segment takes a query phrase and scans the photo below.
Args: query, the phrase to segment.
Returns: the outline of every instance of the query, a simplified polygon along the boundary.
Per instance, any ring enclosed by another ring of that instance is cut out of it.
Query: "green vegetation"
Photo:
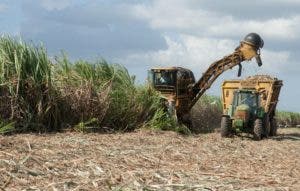
[[[72,63],[65,54],[57,57],[54,61],[50,61],[46,51],[42,46],[35,46],[29,43],[8,37],[1,37],[0,42],[0,117],[1,121],[0,132],[17,131],[15,132],[34,131],[42,132],[49,131],[56,131],[64,128],[71,127],[79,131],[87,132],[91,129],[99,131],[127,131],[132,130],[137,127],[143,126],[149,123],[155,123],[162,128],[162,126],[172,126],[161,119],[159,114],[161,111],[160,96],[154,91],[142,86],[136,86],[133,77],[129,75],[127,69],[122,66],[115,64],[110,64],[103,60],[100,60],[93,63],[81,60]]]
[[[5,122],[0,121],[0,134],[6,134],[14,132],[15,128],[14,127],[14,122],[7,123]]]
[[[277,111],[276,114],[277,123],[284,126],[286,125],[290,126],[294,126],[295,128],[295,126],[300,124],[300,113],[292,112],[281,111]]]
[[[1,106],[0,111],[1,118],[3,122],[12,121],[16,122],[16,131],[31,130],[57,129],[59,124],[59,117],[57,101],[57,94],[55,90],[52,86],[52,79],[51,70],[52,66],[45,50],[42,46],[34,46],[25,42],[7,37],[2,37],[0,40],[0,99]]]

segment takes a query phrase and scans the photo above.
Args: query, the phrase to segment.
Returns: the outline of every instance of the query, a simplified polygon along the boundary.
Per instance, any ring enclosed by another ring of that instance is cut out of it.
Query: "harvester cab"
[[[239,66],[238,75],[241,75],[242,67],[241,63],[244,61],[248,61],[255,57],[259,66],[263,65],[260,58],[260,49],[263,47],[264,43],[261,37],[255,33],[250,33],[243,39],[233,53],[211,64],[198,81],[195,81],[194,74],[188,69],[180,67],[158,68],[154,68],[149,71],[148,80],[153,88],[161,93],[163,98],[165,99],[166,107],[170,111],[175,111],[171,115],[176,117],[176,119],[180,120],[184,123],[190,124],[190,110],[204,93],[223,72],[236,66]]]
[[[187,110],[188,105],[193,97],[192,91],[188,87],[193,85],[195,82],[194,74],[190,70],[180,67],[170,67],[168,68],[155,68],[151,69],[148,73],[148,80],[153,88],[161,93],[162,98],[165,100],[165,104],[166,108],[169,112],[169,114],[177,119],[177,115],[182,116],[183,112]]]

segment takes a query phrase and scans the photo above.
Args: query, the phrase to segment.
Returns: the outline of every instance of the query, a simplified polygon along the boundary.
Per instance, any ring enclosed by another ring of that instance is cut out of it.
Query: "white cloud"
[[[200,38],[195,36],[187,35],[180,35],[176,40],[169,37],[170,36],[165,36],[168,47],[164,50],[153,51],[145,53],[138,53],[129,55],[124,58],[121,58],[117,61],[131,67],[137,67],[141,66],[140,63],[144,67],[150,68],[154,66],[180,66],[191,69],[198,76],[207,69],[210,64],[214,61],[221,58],[226,55],[231,53],[238,44],[229,39],[225,39],[221,40],[212,38]]]
[[[58,10],[62,10],[68,7],[72,4],[72,1],[70,0],[41,0],[41,2],[40,2],[43,8],[44,8],[49,11]]]
[[[285,51],[276,51],[264,50],[262,56],[263,61],[264,59],[264,65],[263,65],[265,69],[268,72],[279,74],[281,72],[288,72],[290,67],[294,64],[293,63],[291,60],[290,53],[291,52]],[[296,68],[295,66],[294,70],[298,70],[297,66]],[[288,65],[289,67],[287,67]]]
[[[148,20],[152,28],[159,29],[165,29],[169,28],[180,29],[188,29],[197,27],[197,28],[205,25],[209,23],[210,18],[216,18],[211,14],[213,13],[203,10],[188,9],[188,2],[178,0],[154,0],[152,5],[139,4],[133,7],[133,14],[135,14],[137,18]]]
[[[265,20],[259,20],[249,19],[241,20],[229,14],[223,14],[205,10],[203,9],[195,9],[191,8],[191,1],[169,0],[156,0],[151,4],[142,4],[136,5],[133,9],[133,14],[138,18],[148,21],[152,28],[162,30],[177,30],[178,32],[182,32],[205,36],[232,37],[242,34],[246,34],[254,31],[269,38],[284,39],[295,39],[299,38],[300,26],[299,27],[300,19],[300,14],[295,15],[288,17],[280,17],[280,16]]]
[[[300,15],[289,18],[277,18],[264,21],[247,20],[241,21],[236,21],[232,18],[228,17],[222,19],[223,24],[219,23],[218,25],[212,25],[207,31],[215,35],[224,36],[224,35],[229,36],[235,33],[241,34],[245,34],[251,31],[255,31],[263,36],[267,36],[269,38],[279,39],[277,38],[286,39],[294,39],[299,38],[300,27],[298,25],[300,22]]]
[[[124,64],[130,67],[137,67],[141,66],[149,68],[156,66],[180,66],[191,69],[199,77],[208,67],[213,62],[233,52],[234,50],[239,44],[229,39],[224,39],[222,40],[214,38],[201,38],[189,35],[181,35],[175,40],[167,36],[165,36],[168,48],[164,50],[153,51],[145,53],[137,53],[129,55],[124,58],[120,58],[116,61]],[[269,73],[275,75],[281,72],[289,72],[290,68],[294,68],[295,66],[290,60],[290,53],[286,51],[282,51],[262,50],[262,54],[263,66],[259,69],[254,59],[249,63],[243,63],[245,75],[253,75],[256,73]],[[288,65],[292,67],[286,67]]]

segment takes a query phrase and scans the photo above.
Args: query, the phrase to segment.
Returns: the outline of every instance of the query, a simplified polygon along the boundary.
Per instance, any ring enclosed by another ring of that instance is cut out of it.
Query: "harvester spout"
[[[237,65],[239,66],[238,73],[238,77],[240,77],[242,72],[242,65],[241,64]]]
[[[261,67],[262,63],[260,55],[260,49],[264,46],[264,42],[263,40],[258,34],[254,33],[249,33],[249,34],[245,36],[245,37],[241,42],[240,47],[238,48],[241,52],[243,56],[244,60],[251,60],[254,56],[259,67],[260,65]]]
[[[263,65],[262,64],[261,58],[259,53],[258,55],[256,55],[255,59],[256,57],[256,61],[259,67]]]

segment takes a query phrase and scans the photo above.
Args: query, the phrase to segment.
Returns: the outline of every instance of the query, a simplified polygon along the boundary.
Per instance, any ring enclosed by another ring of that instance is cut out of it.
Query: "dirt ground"
[[[247,137],[237,137],[224,139],[220,138],[219,133],[204,134],[193,136],[183,136],[173,132],[168,132],[145,130],[140,130],[131,133],[117,134],[99,134],[95,133],[87,134],[78,133],[36,134],[22,134],[10,136],[0,136],[0,190],[142,190],[275,190],[300,190],[300,128],[279,129],[279,136],[261,141],[254,141]]]

